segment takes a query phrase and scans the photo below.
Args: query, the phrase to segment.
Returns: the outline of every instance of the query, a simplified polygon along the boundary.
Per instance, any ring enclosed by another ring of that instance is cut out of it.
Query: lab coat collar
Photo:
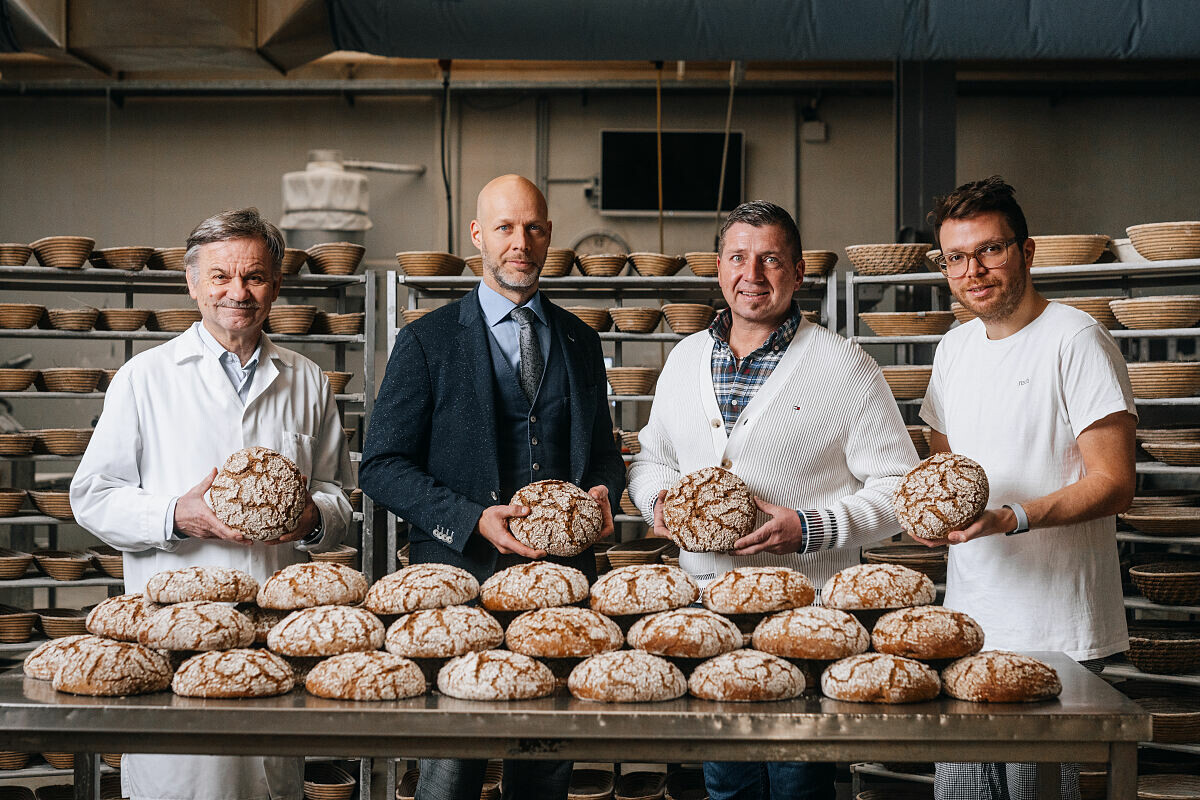
[[[174,349],[174,359],[177,364],[196,358],[211,357],[215,360],[217,356],[206,346],[201,338],[199,330],[202,322],[196,322],[186,331],[167,344]],[[260,340],[260,367],[269,362],[276,363],[279,368],[291,368],[295,366],[293,354],[276,346],[264,331]]]

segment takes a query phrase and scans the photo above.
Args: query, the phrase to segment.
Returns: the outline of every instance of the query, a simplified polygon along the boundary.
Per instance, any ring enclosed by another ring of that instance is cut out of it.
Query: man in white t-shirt
[[[1133,497],[1136,412],[1124,359],[1111,334],[1088,314],[1043,298],[1035,289],[1029,272],[1035,247],[1012,187],[995,177],[966,184],[937,201],[930,215],[942,252],[940,263],[954,297],[978,318],[949,331],[939,344],[921,416],[932,428],[932,450],[965,454],[983,466],[991,486],[987,510],[966,528],[951,532],[945,606],[970,614],[983,627],[987,649],[1062,651],[1082,663],[1127,650],[1128,638],[1115,538],[1115,514],[1127,509]],[[935,793],[938,800],[989,798],[1013,800],[1036,795],[1036,776],[1031,764],[938,764]],[[1077,765],[1063,765],[1063,796],[1079,798]]]

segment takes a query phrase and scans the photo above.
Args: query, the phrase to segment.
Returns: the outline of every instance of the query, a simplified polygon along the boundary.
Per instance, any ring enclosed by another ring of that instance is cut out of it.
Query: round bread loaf
[[[126,696],[156,692],[167,688],[171,681],[172,671],[168,662],[161,654],[135,643],[89,637],[62,652],[60,663],[52,679],[53,688],[58,691],[82,695],[105,696]]]
[[[966,456],[950,453],[940,452],[922,461],[903,478],[895,491],[893,505],[899,522],[907,533],[920,539],[942,539],[951,531],[965,527],[985,510],[989,496],[989,486],[986,474],[979,464]]]
[[[51,681],[66,655],[82,646],[88,641],[99,640],[101,637],[84,634],[79,634],[48,640],[37,647],[23,660],[23,671],[26,676],[38,680]]]
[[[694,696],[711,700],[748,702],[785,700],[799,696],[805,689],[804,675],[800,669],[781,658],[752,649],[739,649],[705,661],[695,668],[688,680],[688,690]]]
[[[481,603],[485,608],[495,611],[519,611],[569,605],[580,602],[588,596],[589,587],[586,575],[578,569],[546,561],[532,561],[513,566],[496,573],[486,580],[480,590]]]
[[[254,627],[254,644],[265,645],[270,631],[273,627],[283,621],[291,612],[287,610],[265,609],[254,603],[244,603],[237,606],[237,610],[249,619]]]
[[[92,634],[115,640],[136,642],[141,625],[153,611],[161,607],[147,602],[142,594],[125,594],[103,600],[90,611],[85,622],[86,629]]]
[[[539,658],[582,658],[620,648],[624,642],[624,637],[619,627],[612,620],[596,611],[574,606],[565,606],[533,610],[521,614],[511,622],[505,634],[506,646],[512,651]]]
[[[356,607],[331,605],[304,609],[293,612],[269,632],[267,644],[270,649],[282,655],[299,657],[330,656],[346,652],[377,650],[382,646],[385,633],[383,623],[370,612]]]
[[[157,650],[189,651],[227,650],[251,645],[254,640],[254,625],[249,619],[230,606],[206,601],[194,601],[165,606],[149,615],[144,621],[138,633],[138,643]]]
[[[871,642],[869,632],[855,617],[845,611],[821,607],[805,607],[782,612],[763,619],[754,630],[752,642],[755,649],[785,658],[813,660],[836,660],[868,651]]]
[[[504,632],[498,621],[483,609],[459,605],[444,608],[422,609],[400,617],[388,628],[385,643],[387,651],[396,655],[412,658],[447,658],[470,652],[497,648],[503,642]]]
[[[757,509],[749,488],[737,475],[720,467],[706,467],[685,475],[668,490],[662,504],[663,519],[671,539],[682,549],[692,552],[724,552],[732,549],[736,541],[752,531]]]
[[[993,650],[978,653],[958,660],[946,667],[942,674],[946,693],[955,698],[975,702],[1033,702],[1057,697],[1063,689],[1057,672],[1045,663],[1030,656],[1012,652]]]
[[[935,590],[931,579],[922,573],[901,565],[900,564],[860,564],[846,568],[832,576],[823,587],[821,597],[822,604],[827,607],[842,609],[888,609],[932,604],[935,598]]]
[[[171,682],[172,690],[178,695],[190,697],[215,698],[245,698],[274,696],[289,692],[295,685],[294,674],[285,659],[264,649],[233,649],[201,653],[186,660],[180,666]]]
[[[249,602],[254,600],[259,588],[258,582],[246,573],[232,568],[210,566],[206,567],[189,567],[158,572],[146,582],[145,597],[152,603],[171,603],[206,600],[216,602]]]
[[[369,588],[363,607],[377,614],[403,614],[426,608],[438,608],[468,603],[477,597],[479,590],[479,582],[471,573],[461,568],[439,563],[428,563],[409,566],[384,576]]]
[[[590,657],[577,665],[568,676],[568,688],[572,695],[583,700],[614,703],[629,702],[655,702],[675,699],[687,693],[687,681],[680,669],[665,659],[640,650],[618,650]]]
[[[543,697],[552,693],[555,686],[554,676],[547,666],[529,656],[504,650],[488,650],[468,653],[450,660],[439,671],[437,681],[438,691],[447,696],[469,700],[513,700]]]
[[[694,602],[699,596],[699,589],[693,578],[680,568],[670,565],[650,564],[625,566],[611,571],[600,577],[590,589],[590,604],[592,609],[609,616],[652,613],[686,606]]]
[[[427,686],[420,668],[410,659],[383,652],[353,652],[339,655],[323,660],[310,671],[305,680],[305,688],[310,693],[325,698],[361,701],[394,700],[417,696],[425,693]]]
[[[734,622],[711,611],[689,607],[656,613],[639,619],[630,629],[627,638],[632,647],[657,655],[681,658],[708,658],[743,647],[742,633]]]
[[[569,482],[558,480],[545,480],[532,483],[518,490],[511,499],[510,504],[528,506],[531,512],[528,516],[510,518],[509,529],[515,539],[530,547],[552,555],[570,557],[581,553],[601,537],[603,522],[603,514],[599,504],[591,495]]]
[[[368,582],[365,575],[345,565],[327,562],[308,562],[290,565],[276,572],[264,582],[257,595],[257,605],[266,609],[293,610],[324,605],[357,605],[365,599],[368,589]]]
[[[294,531],[309,499],[304,477],[290,459],[265,447],[248,447],[231,454],[222,465],[209,490],[209,496],[214,513],[221,521],[247,538],[259,541],[275,540]]]
[[[935,698],[940,693],[940,682],[937,673],[919,661],[881,653],[865,653],[836,661],[825,669],[821,677],[821,687],[824,694],[834,699],[854,702],[905,703],[925,701]]]
[[[808,578],[798,571],[785,567],[741,567],[727,571],[706,586],[703,595],[703,602],[706,608],[722,614],[745,614],[768,613],[811,605],[815,597],[815,590]]]
[[[875,651],[921,660],[935,660],[961,658],[979,651],[983,647],[984,633],[980,626],[966,614],[943,607],[930,605],[902,609],[885,614],[875,624],[871,639]]]

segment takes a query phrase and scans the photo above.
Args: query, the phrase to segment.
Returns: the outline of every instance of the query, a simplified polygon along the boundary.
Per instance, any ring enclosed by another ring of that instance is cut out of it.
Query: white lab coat
[[[242,545],[210,539],[173,539],[165,517],[171,502],[201,481],[231,453],[247,446],[266,446],[290,457],[310,480],[309,488],[322,517],[326,534],[317,549],[331,548],[342,540],[353,514],[341,487],[350,477],[349,457],[340,417],[329,384],[316,364],[298,354],[272,344],[264,333],[259,363],[244,407],[214,354],[201,341],[197,324],[173,340],[136,356],[117,372],[107,391],[103,413],[71,485],[71,504],[77,522],[102,540],[123,552],[125,588],[130,593],[141,592],[150,576],[162,570],[203,564],[239,568],[262,582],[276,570],[308,558],[293,545]],[[302,793],[302,760],[290,758],[139,755],[122,759],[122,794],[134,800],[300,800]]]

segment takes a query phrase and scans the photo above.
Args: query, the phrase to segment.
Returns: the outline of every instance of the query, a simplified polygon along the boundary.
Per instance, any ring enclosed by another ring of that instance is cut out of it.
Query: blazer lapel
[[[582,346],[560,315],[569,313],[559,309],[543,295],[543,302],[548,310],[548,315],[553,322],[551,332],[557,341],[565,363],[569,384],[569,398],[571,441],[570,451],[571,471],[574,480],[580,480],[584,475],[590,455],[592,420],[590,409],[595,407],[594,387],[589,382],[585,364],[581,363]]]
[[[488,338],[476,288],[460,301],[459,323],[462,327],[459,334],[459,351],[464,355],[463,362],[464,379],[474,394],[481,424],[482,440],[472,444],[479,450],[478,463],[485,465],[490,469],[493,484],[498,486],[498,456],[495,425],[495,414],[491,359]]]

